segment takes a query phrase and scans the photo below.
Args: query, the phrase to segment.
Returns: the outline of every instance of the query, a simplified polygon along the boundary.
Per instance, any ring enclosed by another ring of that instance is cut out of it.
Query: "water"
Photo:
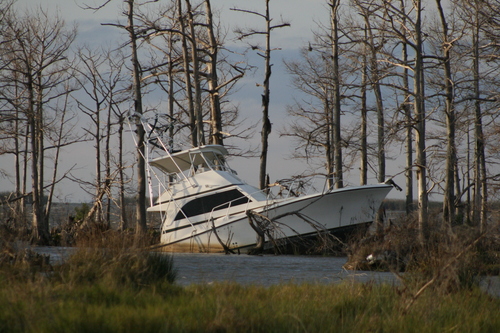
[[[385,272],[359,272],[347,271],[342,268],[346,261],[346,257],[333,257],[270,255],[257,256],[243,255],[201,254],[177,254],[173,254],[174,266],[178,270],[177,283],[183,285],[231,281],[243,284],[251,284],[268,286],[287,282],[302,283],[306,282],[315,283],[334,283],[349,280],[365,282],[372,280],[377,282],[396,283],[396,278],[393,274]]]
[[[264,255],[260,256],[188,253],[173,253],[174,267],[177,271],[176,283],[183,286],[194,284],[211,284],[217,282],[233,282],[246,285],[257,285],[270,286],[282,283],[339,283],[345,281],[385,283],[399,285],[399,280],[393,273],[387,272],[355,271],[347,271],[341,267],[348,261],[346,257],[297,256],[285,255]],[[76,249],[61,247],[39,247],[33,249],[37,252],[50,255],[51,263],[60,263]],[[500,276],[484,277],[480,283],[481,288],[496,297],[500,297]]]
[[[200,284],[229,281],[244,284],[256,284],[268,286],[275,284],[290,282],[300,283],[304,282],[319,283],[333,283],[348,280],[353,280],[362,282],[373,281],[378,282],[397,283],[397,278],[392,273],[382,272],[358,272],[348,271],[342,268],[346,261],[346,257],[296,256],[286,255],[262,255],[256,256],[246,255],[235,255],[192,253],[173,253],[174,267],[177,271],[177,283],[181,285]],[[34,247],[36,252],[50,256],[51,263],[56,264],[61,263],[66,258],[71,255],[75,248],[67,247]]]

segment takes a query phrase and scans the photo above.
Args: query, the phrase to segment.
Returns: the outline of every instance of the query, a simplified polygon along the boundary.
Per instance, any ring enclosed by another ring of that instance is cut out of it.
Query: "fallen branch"
[[[465,254],[483,238],[490,230],[487,230],[480,234],[472,243],[467,246],[460,252],[455,256],[445,265],[440,269],[438,271],[436,275],[430,280],[423,285],[411,298],[409,302],[403,311],[403,315],[405,315],[414,303],[422,294],[428,287],[435,283],[438,279],[445,271],[447,269]]]
[[[231,249],[229,248],[227,244],[224,243],[221,239],[218,234],[215,226],[213,217],[210,218],[212,225],[212,229],[219,243],[220,243],[224,250],[225,254],[229,254],[230,253],[235,254],[235,252]],[[230,237],[228,240],[228,244],[230,241]]]
[[[253,255],[262,253],[265,241],[265,234],[261,227],[255,224],[259,224],[256,218],[255,221],[253,215],[253,214],[257,214],[249,210],[246,213],[250,225],[254,230],[257,234],[258,241],[255,247],[249,250],[248,254]]]

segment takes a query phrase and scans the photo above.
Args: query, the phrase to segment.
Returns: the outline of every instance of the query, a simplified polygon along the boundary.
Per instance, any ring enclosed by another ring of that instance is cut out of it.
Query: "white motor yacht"
[[[161,215],[161,246],[167,251],[198,252],[215,252],[230,251],[247,252],[253,249],[276,246],[292,239],[296,241],[308,236],[323,235],[336,231],[372,222],[384,199],[393,186],[385,183],[336,189],[326,186],[326,176],[320,181],[298,179],[274,184],[270,189],[260,190],[248,184],[239,178],[236,172],[229,167],[226,159],[228,152],[223,145],[206,145],[172,153],[163,145],[162,156],[151,159],[145,156],[150,177],[158,180],[159,194],[147,210]],[[149,134],[154,131],[149,124]],[[150,143],[159,138],[146,140]],[[154,146],[161,146],[155,141]]]

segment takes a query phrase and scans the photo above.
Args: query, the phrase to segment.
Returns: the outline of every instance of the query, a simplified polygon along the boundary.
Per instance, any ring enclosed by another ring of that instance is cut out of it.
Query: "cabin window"
[[[250,199],[237,190],[235,189],[229,191],[218,193],[195,199],[189,202],[182,207],[181,211],[178,212],[174,220],[179,220],[184,218],[198,215],[210,212],[214,209],[215,210],[219,210],[248,203]]]

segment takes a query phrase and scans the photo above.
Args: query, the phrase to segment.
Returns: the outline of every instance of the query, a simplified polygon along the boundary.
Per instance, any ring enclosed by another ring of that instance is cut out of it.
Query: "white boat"
[[[277,183],[268,190],[262,191],[240,179],[235,171],[228,166],[226,158],[229,153],[223,145],[206,145],[172,153],[164,146],[163,156],[150,159],[146,155],[149,177],[158,179],[159,194],[148,209],[149,213],[157,213],[161,215],[161,231],[160,244],[166,251],[195,252],[214,252],[231,251],[246,252],[258,246],[275,246],[287,240],[322,234],[372,222],[382,202],[393,186],[385,183],[336,189],[326,187],[325,176],[320,183],[311,180],[307,181],[300,179],[286,183]]]

